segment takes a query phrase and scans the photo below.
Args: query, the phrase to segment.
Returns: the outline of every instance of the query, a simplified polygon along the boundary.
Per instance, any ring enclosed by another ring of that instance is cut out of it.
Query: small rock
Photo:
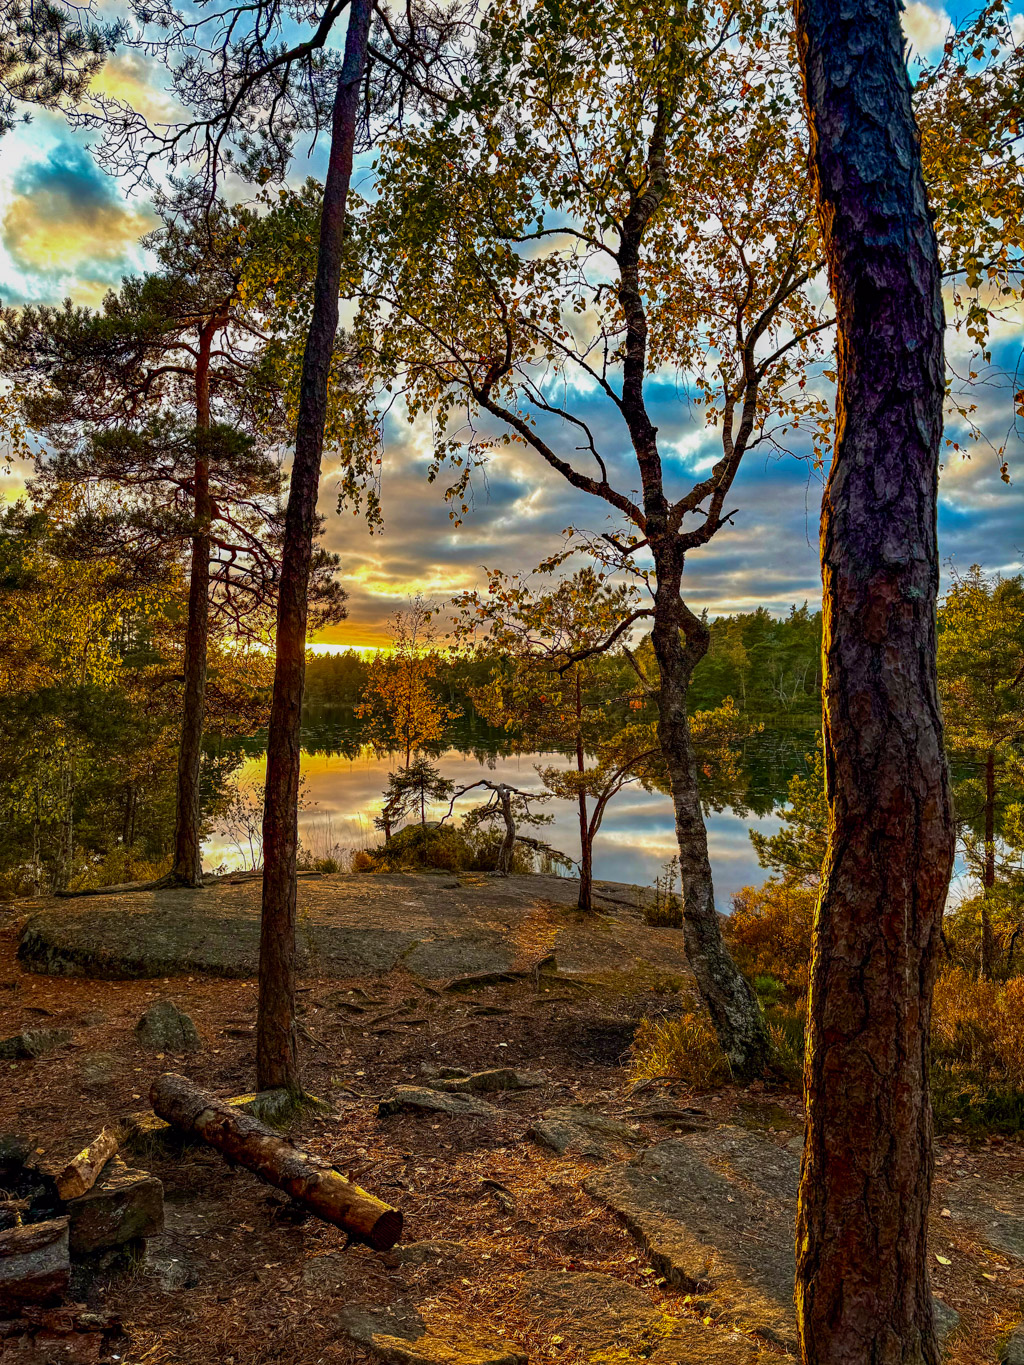
[[[27,1163],[33,1151],[33,1142],[27,1137],[20,1134],[0,1134],[0,1172],[6,1167],[16,1171]]]
[[[499,1111],[486,1102],[466,1093],[450,1094],[430,1088],[404,1085],[398,1085],[379,1102],[378,1113],[381,1117],[403,1112],[436,1113],[451,1117],[495,1118]]]
[[[182,1053],[196,1051],[201,1045],[198,1033],[191,1018],[169,1000],[159,1000],[146,1010],[136,1027],[136,1036],[141,1045],[150,1050],[159,1052]]]
[[[86,1055],[82,1060],[81,1065],[82,1084],[89,1088],[100,1088],[110,1083],[117,1074],[118,1064],[113,1054],[103,1052]]]
[[[122,1135],[121,1150],[144,1156],[150,1154],[162,1146],[168,1146],[175,1141],[181,1142],[184,1135],[177,1131],[169,1124],[150,1111],[137,1111],[127,1115],[121,1121]]]
[[[529,1136],[561,1155],[568,1152],[603,1159],[622,1154],[624,1144],[638,1142],[638,1135],[625,1124],[581,1107],[568,1106],[546,1109],[529,1130]]]
[[[501,1337],[463,1332],[460,1324],[445,1321],[443,1334],[431,1329],[412,1305],[399,1303],[379,1308],[356,1304],[348,1305],[338,1316],[338,1323],[354,1342],[371,1350],[382,1359],[397,1365],[527,1365],[527,1356]]]
[[[72,1033],[68,1029],[40,1028],[38,1029],[25,1029],[20,1033],[0,1040],[0,1060],[18,1060],[38,1058],[72,1044]]]
[[[1002,1365],[1024,1365],[1024,1323],[1011,1331],[1000,1351],[999,1359]]]
[[[540,1087],[546,1083],[547,1077],[541,1073],[520,1072],[509,1068],[495,1068],[472,1074],[464,1074],[457,1076],[440,1075],[431,1082],[431,1088],[451,1093],[491,1093],[501,1091],[518,1091]]]
[[[70,1247],[73,1254],[92,1254],[157,1235],[163,1228],[163,1189],[161,1181],[147,1172],[130,1168],[116,1155],[107,1164],[92,1189],[79,1197],[68,1201],[67,1208],[70,1219]]]
[[[958,1326],[960,1322],[960,1314],[953,1309],[937,1296],[933,1294],[932,1301],[937,1341],[941,1349],[949,1336]]]

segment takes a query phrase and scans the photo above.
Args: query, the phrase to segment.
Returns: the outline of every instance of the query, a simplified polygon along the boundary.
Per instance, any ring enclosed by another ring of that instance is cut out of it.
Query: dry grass
[[[1004,984],[980,980],[957,967],[940,975],[935,990],[932,1034],[935,1057],[1024,1090],[1024,977],[1014,977]]]
[[[632,1068],[634,1080],[641,1081],[664,1077],[680,1080],[695,1091],[713,1090],[727,1083],[731,1075],[728,1061],[721,1049],[710,1021],[692,1012],[675,1019],[644,1019],[638,1028],[632,1051]]]

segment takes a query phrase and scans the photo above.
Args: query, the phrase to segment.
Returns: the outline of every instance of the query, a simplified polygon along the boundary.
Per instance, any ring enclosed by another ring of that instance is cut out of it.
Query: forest
[[[1,0],[0,450],[0,1360],[480,1365],[799,1360],[805,1365],[1024,1365],[1024,569],[1017,532],[1024,271],[1024,16],[1007,0],[966,8],[883,0],[612,0],[599,8],[573,0],[188,0]]]

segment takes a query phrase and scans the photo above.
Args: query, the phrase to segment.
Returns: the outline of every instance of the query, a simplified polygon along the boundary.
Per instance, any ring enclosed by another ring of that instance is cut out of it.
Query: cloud
[[[910,44],[920,56],[929,58],[936,54],[943,46],[951,24],[950,18],[944,9],[934,7],[920,0],[914,0],[906,6],[902,18],[904,32]]]
[[[139,260],[138,238],[156,223],[149,209],[128,207],[113,183],[99,170],[86,151],[70,142],[59,142],[42,158],[23,165],[12,179],[10,196],[0,224],[0,240],[19,275],[16,291],[24,298],[58,299],[70,287],[78,301],[90,301]],[[10,299],[12,291],[5,288],[5,299]]]
[[[89,88],[89,94],[111,98],[128,105],[152,124],[169,123],[183,112],[181,106],[161,85],[161,69],[138,53],[127,52],[114,55],[108,59],[93,78]]]
[[[913,0],[902,13],[902,29],[914,51],[923,57],[933,57],[942,49],[952,21],[946,11],[926,3],[922,0]]]

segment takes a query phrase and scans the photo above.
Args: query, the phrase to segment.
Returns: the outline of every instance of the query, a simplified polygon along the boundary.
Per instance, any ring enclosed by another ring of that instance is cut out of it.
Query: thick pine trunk
[[[943,401],[943,316],[936,242],[925,194],[896,0],[797,0],[797,27],[811,134],[811,164],[838,323],[838,393],[835,452],[822,504],[824,738],[830,835],[814,929],[805,1075],[807,1123],[797,1228],[797,1301],[804,1365],[938,1365],[926,1249],[932,1162],[932,1120],[928,1086],[931,997],[953,849],[953,824],[936,684],[937,476]]]
[[[211,422],[209,372],[212,341],[220,320],[210,320],[201,328],[195,374],[197,448],[193,478],[193,504],[194,532],[192,537],[188,609],[185,639],[183,705],[178,758],[174,850],[169,880],[193,888],[202,885],[202,852],[200,779],[207,671],[212,503],[210,491],[209,453],[205,440]]]
[[[257,1030],[257,1076],[259,1088],[299,1088],[300,1080],[294,1025],[297,822],[308,590],[332,354],[337,330],[346,208],[370,18],[370,0],[351,0],[344,58],[333,111],[331,152],[324,191],[313,308],[303,362],[295,448],[285,523],[276,633],[275,679],[269,731],[263,831],[264,863]]]

